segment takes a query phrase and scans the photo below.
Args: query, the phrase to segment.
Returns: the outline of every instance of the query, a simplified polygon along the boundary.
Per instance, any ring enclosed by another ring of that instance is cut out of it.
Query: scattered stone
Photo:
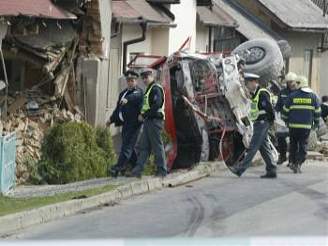
[[[6,122],[0,122],[0,134],[4,135],[16,131],[16,179],[18,184],[22,184],[28,181],[30,174],[27,165],[28,160],[34,160],[35,164],[41,157],[41,144],[46,130],[54,124],[72,121],[80,122],[82,118],[80,114],[75,114],[64,109],[60,110],[56,103],[57,99],[43,94],[40,90],[29,90],[13,97],[9,97],[8,116]]]
[[[325,156],[322,154],[318,152],[314,151],[308,151],[307,154],[307,159],[312,160],[325,161]]]

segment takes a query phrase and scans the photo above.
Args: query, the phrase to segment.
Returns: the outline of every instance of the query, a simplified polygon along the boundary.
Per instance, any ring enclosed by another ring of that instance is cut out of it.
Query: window
[[[313,50],[311,49],[306,49],[304,53],[304,76],[308,78],[309,84],[311,85],[312,70],[313,56]]]
[[[214,29],[214,50],[215,52],[219,52],[230,51],[237,47],[241,42],[241,41],[234,28],[219,27]]]

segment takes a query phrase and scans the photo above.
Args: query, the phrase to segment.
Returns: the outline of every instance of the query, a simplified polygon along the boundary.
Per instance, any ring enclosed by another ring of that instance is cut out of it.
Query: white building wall
[[[304,59],[305,53],[305,49],[309,49],[313,50],[312,69],[311,84],[311,88],[321,95],[321,89],[323,90],[325,88],[320,88],[320,78],[321,80],[320,72],[321,58],[321,54],[317,52],[317,48],[320,43],[321,34],[304,33],[292,32],[288,32],[287,39],[292,48],[292,55],[290,59],[289,70],[298,74],[299,75],[304,75],[305,73]]]
[[[181,4],[172,4],[170,8],[171,12],[175,15],[175,24],[177,24],[177,28],[171,28],[169,34],[169,54],[170,54],[178,50],[188,37],[191,36],[191,41],[190,50],[195,53],[196,45],[196,19],[197,15],[196,0],[181,0]]]
[[[152,28],[152,54],[155,55],[164,56],[168,56],[169,54],[169,27],[159,27],[155,28]]]
[[[209,46],[208,48],[209,40],[209,27],[204,25],[198,21],[197,22],[196,42],[196,52],[208,52]]]
[[[128,58],[130,58],[129,54],[132,53],[143,53],[147,55],[151,54],[152,50],[152,31],[148,28],[146,32],[146,37],[145,41],[132,44],[128,46],[127,57],[127,63],[129,63],[130,59]],[[122,34],[122,48],[124,43],[124,42],[141,37],[142,35],[142,30],[140,26],[135,24],[133,25],[123,25]]]
[[[320,70],[320,90],[319,92],[320,96],[327,95],[328,95],[328,51],[326,51],[322,53],[321,52]]]

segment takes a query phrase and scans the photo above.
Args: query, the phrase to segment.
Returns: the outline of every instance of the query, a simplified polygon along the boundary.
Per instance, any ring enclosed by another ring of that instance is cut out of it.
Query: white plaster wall
[[[286,36],[288,41],[292,48],[292,56],[290,59],[289,71],[295,72],[299,75],[303,75],[305,73],[304,68],[304,55],[305,49],[313,49],[312,71],[311,84],[311,88],[321,95],[320,81],[322,76],[320,76],[320,70],[326,68],[320,68],[321,64],[321,54],[317,52],[317,47],[319,46],[321,34],[307,33],[289,32]]]
[[[177,24],[177,28],[171,28],[169,35],[169,54],[170,54],[178,50],[187,38],[190,36],[192,37],[190,49],[193,53],[196,48],[196,19],[197,13],[196,4],[196,0],[181,0],[181,4],[172,4],[170,8],[171,12],[175,15],[176,19],[175,20],[175,24]]]
[[[128,46],[127,59],[127,63],[129,63],[129,54],[132,53],[138,52],[139,53],[143,53],[147,55],[151,54],[152,52],[152,31],[149,29],[147,29],[145,41],[133,44]],[[138,38],[142,36],[142,30],[140,26],[135,24],[133,25],[123,25],[122,34],[122,52],[123,50],[123,45],[125,41],[127,41]]]
[[[320,70],[320,90],[319,92],[320,96],[327,95],[328,95],[328,51],[326,51],[322,53],[321,52]]]
[[[152,28],[152,54],[155,55],[165,56],[169,55],[169,27],[155,27],[157,28]]]
[[[208,27],[204,25],[198,21],[197,22],[196,40],[196,52],[208,52],[209,34],[209,27]]]

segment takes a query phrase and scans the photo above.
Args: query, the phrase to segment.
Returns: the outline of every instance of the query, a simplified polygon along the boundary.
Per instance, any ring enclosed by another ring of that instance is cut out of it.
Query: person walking
[[[309,87],[307,77],[301,76],[296,80],[299,85],[299,89],[294,92],[289,96],[283,109],[283,118],[288,126],[289,127],[290,143],[290,153],[289,157],[290,167],[294,173],[301,173],[301,165],[305,162],[307,153],[307,147],[311,129],[315,129],[318,128],[321,115],[321,110],[319,100],[317,96]]]
[[[250,91],[252,96],[251,101],[252,101],[250,118],[253,122],[254,126],[254,130],[250,145],[243,160],[229,168],[233,173],[240,177],[250,166],[253,159],[258,150],[260,150],[261,155],[265,162],[266,166],[266,174],[260,177],[263,178],[277,178],[276,168],[269,138],[268,133],[270,126],[274,121],[274,112],[269,91],[264,88],[261,88],[259,84],[259,76],[255,74],[245,73],[244,76],[245,82],[247,87]]]
[[[276,112],[282,114],[283,108],[287,100],[287,99],[292,92],[296,90],[296,82],[297,76],[294,72],[290,72],[286,75],[285,80],[286,84],[286,88],[282,89],[279,95],[277,103],[275,107]],[[287,131],[285,132],[276,132],[277,144],[277,149],[279,153],[279,158],[277,164],[280,165],[287,161],[287,142],[286,140],[288,136],[288,132]]]
[[[142,133],[140,139],[140,143],[138,144],[139,150],[139,154],[136,166],[132,171],[132,176],[141,177],[142,173],[144,169],[144,166],[150,155],[152,151],[155,157],[155,161],[157,168],[156,176],[165,177],[167,174],[167,168],[164,147],[161,137],[161,134],[164,127],[165,114],[164,111],[165,98],[164,91],[161,85],[155,82],[155,71],[147,68],[142,71],[141,76],[146,86],[146,89],[144,95],[143,105],[140,116],[138,117],[140,122],[143,122],[143,128]]]
[[[137,80],[139,75],[135,71],[130,70],[125,73],[125,77],[127,82],[127,88],[120,93],[116,108],[110,118],[110,120],[107,125],[114,123],[116,127],[117,126],[122,126],[122,143],[120,152],[118,160],[116,164],[109,170],[109,174],[114,177],[118,177],[119,173],[123,174],[125,171],[129,162],[131,163],[134,168],[137,158],[135,150],[135,146],[140,132],[141,124],[138,120],[138,116],[141,111],[143,100],[143,91],[137,85]]]

